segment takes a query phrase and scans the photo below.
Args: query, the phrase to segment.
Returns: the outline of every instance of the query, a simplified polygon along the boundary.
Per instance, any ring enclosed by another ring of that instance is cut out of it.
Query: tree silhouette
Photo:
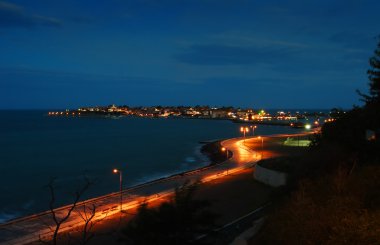
[[[375,48],[374,54],[369,60],[370,68],[367,72],[369,81],[369,95],[363,94],[359,92],[365,102],[364,112],[364,116],[366,120],[366,127],[375,131],[376,133],[376,138],[379,139],[380,135],[380,36],[378,36],[379,42],[376,49]]]
[[[377,44],[377,48],[375,49],[374,54],[369,60],[370,68],[367,72],[369,80],[369,95],[364,94],[360,92],[359,93],[363,98],[367,105],[368,104],[375,103],[379,104],[380,90],[380,36],[377,38],[379,39],[379,43]]]
[[[52,218],[54,222],[54,226],[49,227],[52,233],[51,241],[47,243],[55,245],[58,243],[58,235],[60,231],[62,225],[68,220],[75,209],[76,209],[79,202],[83,195],[94,182],[90,181],[88,178],[84,177],[85,184],[79,189],[75,192],[74,197],[73,203],[67,209],[64,213],[60,213],[55,207],[56,201],[56,193],[55,178],[51,179],[47,186],[49,190],[51,198],[49,204],[49,210]],[[89,230],[93,228],[91,226],[88,230],[88,225],[93,223],[90,222],[95,214],[95,207],[93,207],[91,217],[85,220],[85,225],[84,236],[86,243],[88,238]],[[41,242],[46,243],[40,239]]]
[[[373,152],[369,155],[376,155],[376,149],[379,145],[380,133],[380,57],[380,35],[379,37],[379,41],[373,55],[369,60],[370,68],[367,72],[369,81],[369,94],[365,94],[359,91],[357,91],[365,103],[364,107],[355,107],[346,113],[335,113],[337,121],[324,124],[322,131],[322,138],[331,141],[339,142],[352,148],[359,149],[368,148],[364,154],[368,156],[369,152]],[[376,140],[367,144],[365,134],[367,129],[376,132]],[[337,109],[336,112],[340,112]]]
[[[87,207],[85,203],[82,208],[82,210],[78,210],[77,212],[79,216],[80,216],[84,223],[84,225],[81,232],[81,236],[79,240],[79,244],[82,245],[88,244],[89,241],[93,238],[95,234],[92,231],[94,227],[97,222],[96,219],[94,222],[94,220],[96,213],[96,206],[93,204]]]

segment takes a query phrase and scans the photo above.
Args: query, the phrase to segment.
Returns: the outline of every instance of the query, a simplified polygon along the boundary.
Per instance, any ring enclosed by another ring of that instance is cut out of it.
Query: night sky
[[[328,108],[336,107],[349,108],[354,104],[361,105],[355,90],[368,91],[366,71],[369,67],[368,60],[376,46],[376,36],[380,35],[379,20],[380,0],[358,0],[264,0],[142,0],[138,1],[124,0],[89,1],[69,0],[17,0],[11,1],[0,1],[0,109],[73,108],[88,106],[115,104],[120,105],[191,105],[234,106],[260,108]]]

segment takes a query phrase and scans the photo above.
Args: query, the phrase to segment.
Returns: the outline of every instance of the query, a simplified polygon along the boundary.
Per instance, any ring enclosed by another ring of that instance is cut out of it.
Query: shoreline
[[[217,162],[213,162],[210,157],[214,154],[202,150],[206,146],[216,144],[220,144],[224,139],[213,141],[205,144],[201,143],[195,148],[199,149],[199,154],[204,156],[207,160],[206,165],[197,168],[184,171],[180,171],[176,173],[165,175],[161,177],[139,183],[125,188],[123,192],[131,191],[146,186],[153,185],[157,183],[185,176],[194,174],[208,169],[224,162],[225,161]],[[23,215],[19,216],[15,216],[9,213],[3,213],[3,215],[9,217],[13,216],[15,218],[6,219],[2,219],[0,223],[0,227],[9,224],[20,221],[25,220],[31,217],[38,217],[50,213],[50,210],[41,211],[36,213],[23,216]],[[90,198],[88,198],[77,203],[85,203],[94,201],[100,199],[120,194],[117,192],[111,192],[111,193],[100,195]],[[62,209],[72,205],[70,204],[66,204],[56,208],[58,209]]]
[[[198,173],[216,166],[221,164],[232,157],[233,157],[232,151],[229,151],[229,158],[223,158],[225,153],[220,152],[214,152],[211,150],[219,149],[222,147],[221,142],[234,139],[238,139],[241,137],[232,137],[234,138],[229,138],[206,141],[200,141],[199,144],[196,148],[200,149],[199,153],[209,160],[206,165],[196,168],[184,171],[178,170],[180,171],[172,174],[162,175],[162,177],[155,178],[147,181],[142,181],[133,185],[124,188],[122,193],[126,192],[141,188],[142,187],[147,186],[166,181]],[[13,216],[14,218],[7,219],[3,219],[3,222],[0,222],[0,227],[9,223],[17,222],[17,221],[25,219],[29,217],[37,217],[43,215],[50,212],[48,209],[44,211],[40,211],[35,213],[18,216]],[[80,203],[85,203],[100,199],[109,197],[119,195],[119,192],[111,192],[101,195],[97,195],[93,197],[88,198],[79,202]],[[56,208],[59,209],[70,206],[72,204],[64,204]],[[13,215],[10,213],[3,213],[3,215],[10,217]],[[276,134],[265,136],[266,137],[278,137],[278,135]],[[208,146],[212,146],[219,145],[216,147],[211,147],[211,149],[205,150]]]
[[[228,148],[234,153],[231,159],[192,170],[186,171],[176,174],[151,181],[123,190],[121,194],[130,200],[124,204],[127,209],[136,207],[142,202],[153,202],[173,194],[173,188],[178,188],[189,181],[193,183],[200,181],[204,183],[224,177],[234,173],[246,170],[253,167],[259,160],[253,150],[243,146],[241,142],[243,141],[243,137],[236,137],[212,143],[217,145],[219,150],[219,142],[224,147]],[[0,225],[0,231],[4,230],[4,242],[11,244],[27,243],[39,238],[35,234],[46,237],[52,232],[45,228],[46,224],[51,223],[51,211],[49,210],[44,212],[12,220],[6,223]],[[114,215],[120,213],[121,205],[118,205],[120,200],[120,192],[116,192],[101,196],[76,203],[76,209],[88,205],[98,205],[97,217],[100,218]],[[70,230],[77,226],[80,217],[77,215],[70,218],[71,220],[65,223],[61,230],[63,232]],[[71,208],[73,204],[55,208],[55,212],[64,213]],[[13,234],[21,231],[26,232],[24,236],[15,238]],[[273,134],[265,137],[287,137],[287,134]]]

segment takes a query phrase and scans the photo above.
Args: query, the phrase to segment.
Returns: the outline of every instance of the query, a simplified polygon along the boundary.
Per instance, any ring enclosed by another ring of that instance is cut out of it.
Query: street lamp
[[[254,136],[255,130],[257,127],[256,125],[253,125],[249,127],[252,128],[252,136]]]
[[[263,158],[263,148],[264,138],[260,136],[258,136],[258,139],[261,139],[261,158]]]
[[[250,132],[249,131],[249,128],[247,127],[240,127],[240,132],[242,132],[244,136],[244,141],[245,143],[246,133]]]
[[[220,149],[224,152],[226,152],[226,155],[228,161],[228,154],[229,156],[228,149],[224,147],[223,147]],[[227,174],[228,176],[228,171],[229,169],[227,166]]]
[[[117,169],[113,169],[113,173],[119,173],[120,190],[120,211],[122,211],[122,171]]]
[[[224,152],[226,152],[226,157],[228,160],[228,154],[229,156],[228,149],[224,147],[223,147],[220,149]]]

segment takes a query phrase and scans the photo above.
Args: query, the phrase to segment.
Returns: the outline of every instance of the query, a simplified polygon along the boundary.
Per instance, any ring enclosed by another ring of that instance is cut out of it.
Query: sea
[[[123,117],[113,118],[89,116],[48,116],[46,111],[32,110],[0,111],[0,223],[19,217],[47,210],[50,198],[48,183],[54,183],[57,197],[56,206],[63,205],[72,202],[76,190],[83,186],[85,177],[95,183],[84,193],[84,199],[119,191],[119,176],[111,171],[115,168],[122,170],[124,188],[129,187],[159,178],[201,167],[209,164],[208,158],[200,153],[201,141],[207,141],[241,136],[239,129],[240,125],[227,120],[190,119],[178,118],[155,118]],[[297,132],[297,130],[289,127],[260,125],[255,131],[255,135],[268,135],[272,134]]]

